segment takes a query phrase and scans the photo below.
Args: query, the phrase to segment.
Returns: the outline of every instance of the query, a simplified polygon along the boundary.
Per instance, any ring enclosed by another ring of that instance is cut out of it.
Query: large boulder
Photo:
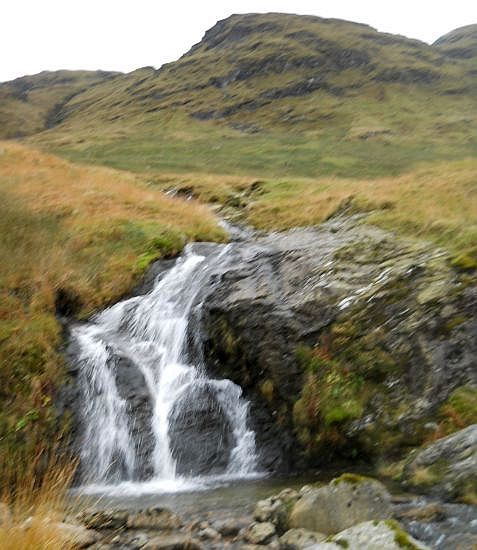
[[[405,485],[414,487],[446,499],[457,499],[466,500],[475,504],[477,500],[477,423],[446,437],[441,439],[421,450],[411,454],[403,470],[402,480]]]
[[[327,461],[338,454],[347,457],[403,454],[428,439],[439,407],[457,387],[477,381],[477,290],[467,275],[454,269],[447,254],[428,244],[399,238],[385,231],[363,224],[360,216],[342,216],[330,220],[316,229],[299,229],[232,244],[227,266],[201,294],[201,338],[208,370],[217,376],[229,378],[242,387],[251,404],[251,420],[255,428],[263,468],[276,471],[299,468]]]
[[[291,510],[289,521],[290,526],[294,528],[302,528],[330,535],[335,534],[355,524],[370,520],[378,520],[390,518],[392,511],[390,494],[382,484],[374,479],[348,474],[344,475],[331,481],[328,485],[307,491]]]

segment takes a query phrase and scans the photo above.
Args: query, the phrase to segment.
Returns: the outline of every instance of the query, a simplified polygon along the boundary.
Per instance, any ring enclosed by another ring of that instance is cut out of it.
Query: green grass
[[[395,143],[340,140],[330,135],[319,139],[305,135],[284,135],[273,133],[260,136],[223,135],[219,130],[213,128],[189,140],[176,139],[166,133],[157,135],[135,137],[76,148],[64,146],[53,151],[73,161],[103,165],[140,172],[200,172],[222,174],[233,174],[263,177],[305,177],[314,178],[333,175],[348,178],[372,178],[388,175],[397,175],[421,163],[436,160],[454,160],[473,155],[477,152],[477,139],[474,143],[450,145],[428,142],[418,147],[413,143]]]

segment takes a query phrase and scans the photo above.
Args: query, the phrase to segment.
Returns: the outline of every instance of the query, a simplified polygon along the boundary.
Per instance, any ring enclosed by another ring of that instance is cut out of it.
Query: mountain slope
[[[271,104],[287,98],[306,97],[319,91],[336,100],[350,98],[360,94],[370,94],[377,101],[385,101],[386,91],[400,86],[436,93],[455,93],[455,79],[463,75],[463,68],[445,58],[439,50],[420,42],[402,37],[380,33],[365,25],[315,17],[274,14],[260,15],[232,16],[218,23],[206,33],[202,41],[176,62],[166,65],[157,71],[147,68],[136,71],[79,95],[65,105],[63,117],[101,116],[102,120],[114,121],[116,116],[122,117],[139,113],[151,114],[164,109],[180,107],[197,119],[216,118],[235,119],[237,114],[255,112],[257,121],[282,124],[282,119],[261,114]],[[464,80],[461,91],[473,92],[472,81]],[[294,121],[290,115],[284,125],[293,125]],[[318,112],[308,112],[316,122]]]
[[[0,83],[0,138],[10,138],[26,136],[43,130],[56,124],[56,113],[61,110],[62,106],[76,94],[95,84],[102,82],[116,74],[100,71],[63,71],[50,72],[46,71],[33,76],[25,76],[9,82]]]
[[[210,172],[267,175],[287,174],[313,177],[326,174],[371,176],[397,173],[419,162],[437,158],[450,159],[473,155],[476,149],[477,103],[475,76],[469,69],[467,61],[449,57],[440,48],[403,37],[380,33],[368,26],[344,21],[280,14],[233,15],[207,31],[203,39],[180,59],[157,70],[147,67],[107,80],[75,95],[58,110],[55,127],[34,137],[34,141],[70,158],[136,170],[205,170]]]
[[[477,58],[477,25],[474,24],[458,28],[439,38],[434,44],[443,54],[449,57],[462,60],[462,59],[469,60],[476,68]]]

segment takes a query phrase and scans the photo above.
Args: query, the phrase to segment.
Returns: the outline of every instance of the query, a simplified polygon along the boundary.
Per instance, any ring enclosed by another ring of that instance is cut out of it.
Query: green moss
[[[134,270],[138,275],[144,273],[151,263],[152,263],[159,258],[159,253],[144,253],[139,256],[136,262]]]
[[[411,484],[417,487],[428,488],[434,486],[442,481],[449,470],[449,464],[446,458],[441,458],[430,466],[421,468],[415,467],[412,472],[410,478]]]
[[[419,550],[419,547],[413,543],[408,533],[405,532],[397,521],[393,520],[385,520],[384,522],[394,533],[394,540],[397,545],[405,550]]]
[[[332,543],[333,542],[337,545],[343,548],[349,548],[349,543],[347,540],[342,538],[337,538],[339,539],[332,539]]]
[[[363,406],[355,400],[349,400],[342,403],[341,405],[333,407],[329,410],[324,413],[324,420],[326,427],[334,424],[341,424],[346,422],[360,417],[363,412]]]
[[[274,384],[272,380],[268,379],[267,378],[260,386],[260,391],[262,395],[268,403],[272,403],[274,396]]]
[[[453,391],[445,403],[440,407],[438,415],[441,421],[440,427],[444,434],[449,434],[472,424],[477,423],[477,386],[466,385],[458,388]]]
[[[477,270],[477,260],[467,254],[461,254],[452,259],[451,264],[454,268],[460,271],[472,271]]]
[[[374,479],[369,477],[353,473],[345,473],[338,477],[339,478],[335,478],[330,482],[334,485],[338,485],[342,483],[345,483],[353,485],[357,485],[361,483],[366,482],[375,481]]]
[[[467,320],[465,316],[461,315],[458,315],[446,322],[446,331],[450,333],[451,332],[457,327],[464,323]]]

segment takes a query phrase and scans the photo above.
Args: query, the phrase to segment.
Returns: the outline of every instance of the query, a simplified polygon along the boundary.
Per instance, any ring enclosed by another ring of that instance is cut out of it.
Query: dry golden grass
[[[13,460],[5,461],[1,472],[3,480],[8,479],[10,483],[0,496],[0,547],[4,550],[56,550],[74,548],[71,540],[57,525],[64,520],[66,514],[71,513],[75,510],[76,502],[67,494],[75,469],[75,464],[63,465],[55,461],[49,464],[45,474],[41,478],[37,476],[38,457],[33,457],[26,470],[21,475],[15,474],[16,466]]]
[[[317,180],[293,180],[270,182],[265,186],[266,192],[249,205],[249,219],[254,225],[266,229],[284,229],[295,226],[313,225],[321,222],[334,213],[342,206],[347,204],[356,209],[370,212],[368,220],[391,230],[418,237],[429,238],[459,254],[466,253],[477,258],[477,162],[474,158],[462,161],[434,163],[399,176],[365,180],[337,178],[324,178]]]
[[[43,293],[43,301],[36,295],[35,300],[40,300],[39,309],[46,305],[51,306],[51,291],[65,284],[76,288],[88,310],[116,297],[127,290],[135,273],[133,267],[138,254],[147,252],[149,241],[163,236],[165,253],[172,253],[187,240],[202,239],[223,239],[223,235],[209,209],[197,203],[167,196],[148,185],[138,176],[105,168],[76,166],[51,155],[43,154],[16,144],[3,143],[0,158],[0,191],[4,197],[18,211],[23,211],[23,219],[33,218],[38,227],[34,231],[20,220],[17,226],[9,231],[9,255],[2,263],[1,276],[6,287],[15,288],[27,280]],[[159,242],[156,256],[163,252]],[[49,233],[48,238],[42,239],[42,233]]]

